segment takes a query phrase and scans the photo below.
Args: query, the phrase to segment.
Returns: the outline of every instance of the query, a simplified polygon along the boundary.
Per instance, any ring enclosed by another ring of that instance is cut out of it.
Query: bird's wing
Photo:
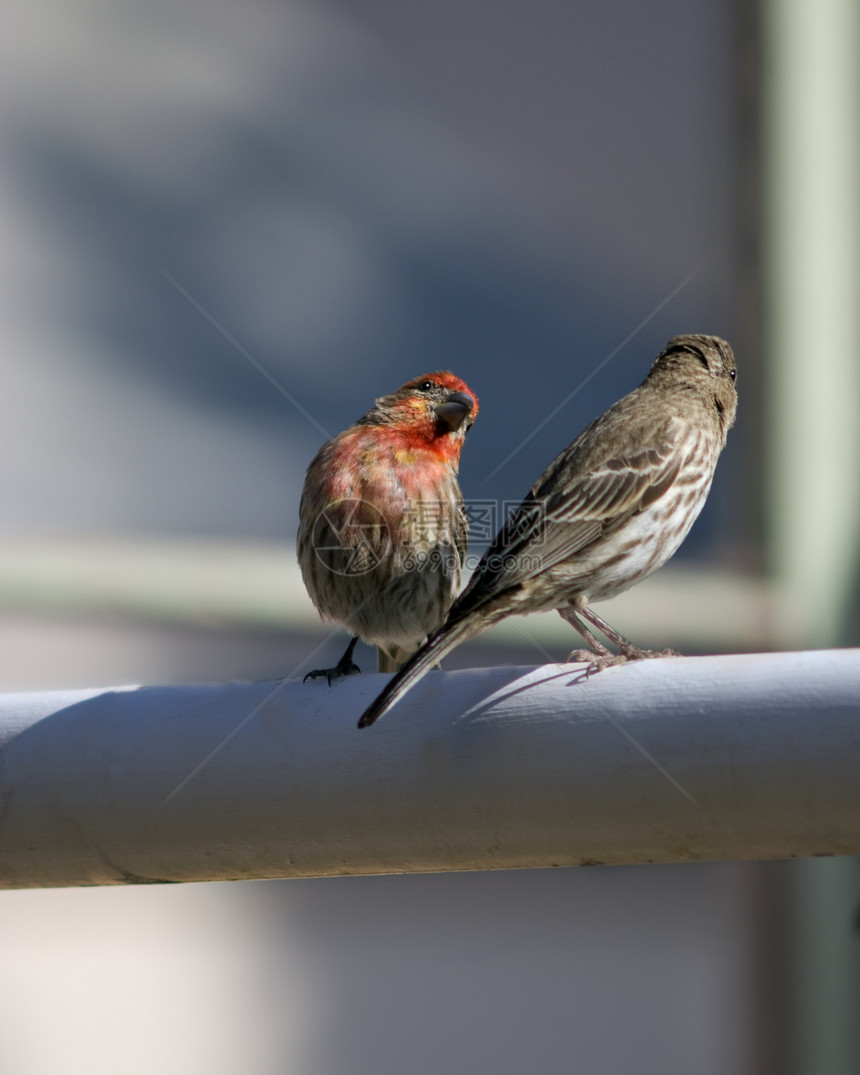
[[[673,483],[679,471],[682,460],[673,443],[668,441],[658,445],[653,443],[637,452],[614,457],[605,464],[548,497],[545,503],[546,520],[543,543],[540,547],[540,570],[544,570],[571,557],[602,535],[620,526],[633,514],[642,510],[659,498]]]
[[[501,591],[521,583],[570,558],[601,536],[656,500],[674,481],[682,461],[678,448],[683,431],[679,422],[672,421],[631,431],[617,451],[598,461],[585,458],[578,449],[582,436],[556,458],[504,526],[481,561],[457,604],[479,604]]]
[[[457,485],[458,502],[452,525],[454,542],[459,556],[460,564],[465,563],[468,548],[469,528],[469,520],[463,502],[462,493]]]

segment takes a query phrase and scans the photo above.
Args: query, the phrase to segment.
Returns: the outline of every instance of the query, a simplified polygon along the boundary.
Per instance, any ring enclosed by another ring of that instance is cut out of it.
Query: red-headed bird
[[[589,601],[607,599],[627,589],[664,564],[678,549],[706,501],[718,459],[735,418],[737,404],[735,359],[730,345],[714,335],[684,335],[673,338],[656,359],[645,382],[597,418],[550,465],[500,531],[449,614],[445,623],[398,673],[361,717],[359,727],[367,727],[380,717],[453,648],[510,615],[557,609],[590,645],[587,657],[598,668],[625,660],[664,655],[638,649],[589,609]],[[598,628],[621,652],[616,657],[591,634],[583,620]]]
[[[468,538],[468,524],[457,476],[463,442],[478,413],[478,399],[463,381],[446,370],[415,377],[392,394],[379,398],[362,418],[323,446],[308,467],[301,502],[297,549],[304,584],[322,619],[342,625],[353,637],[336,667],[311,671],[305,678],[332,678],[360,671],[351,659],[358,639],[377,646],[379,671],[395,671],[444,620],[458,591]]]

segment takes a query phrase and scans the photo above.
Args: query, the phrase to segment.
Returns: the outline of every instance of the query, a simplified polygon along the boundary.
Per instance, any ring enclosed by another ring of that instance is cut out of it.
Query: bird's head
[[[737,367],[732,347],[728,342],[716,336],[701,334],[686,334],[674,337],[669,341],[652,366],[649,378],[670,378],[676,382],[704,392],[717,410],[724,437],[734,423],[738,400],[736,387]]]
[[[478,399],[466,383],[449,371],[439,371],[414,378],[392,393],[376,400],[373,407],[359,422],[363,424],[392,427],[423,441],[435,441],[441,438],[457,444],[458,451],[466,434],[473,424],[479,409]]]

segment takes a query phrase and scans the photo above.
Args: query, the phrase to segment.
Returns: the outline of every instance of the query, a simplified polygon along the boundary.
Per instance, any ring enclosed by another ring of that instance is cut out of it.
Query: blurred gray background
[[[680,332],[719,333],[738,352],[740,411],[707,506],[676,562],[606,612],[635,641],[694,652],[856,643],[856,517],[843,492],[856,466],[857,359],[829,314],[828,347],[792,355],[788,294],[774,265],[816,266],[800,249],[784,252],[774,176],[790,179],[771,137],[784,95],[771,87],[783,43],[773,5],[709,0],[583,3],[466,0],[428,5],[407,0],[72,1],[9,2],[2,45],[2,323],[5,356],[0,443],[0,688],[7,690],[299,675],[325,637],[296,575],[292,546],[304,469],[321,443],[408,377],[450,367],[479,394],[482,412],[463,453],[461,483],[468,499],[517,501],[548,462],[599,411],[640,382],[665,340]],[[14,893],[0,896],[0,1068],[5,1072],[284,1072],[294,1075],[565,1070],[593,1073],[853,1072],[857,938],[851,932],[857,865],[841,863],[741,864]],[[449,666],[546,659],[517,632],[500,630],[454,655]],[[575,643],[554,619],[535,618],[534,637],[560,660]],[[792,426],[792,384],[813,417]],[[840,144],[854,145],[837,109],[829,109]],[[808,452],[808,474],[789,459],[792,444]],[[827,438],[833,426],[850,434],[837,450]],[[323,646],[334,661],[344,640]]]
[[[134,532],[289,539],[304,470],[322,434],[243,354],[243,348],[331,434],[364,412],[372,399],[427,369],[452,368],[479,392],[483,414],[463,458],[462,483],[469,496],[518,500],[551,458],[599,411],[639,382],[667,338],[685,330],[719,333],[735,341],[745,380],[759,361],[741,310],[743,243],[736,226],[738,96],[731,9],[719,3],[570,4],[334,2],[121,3],[13,6],[5,65],[5,275],[2,296],[7,353],[5,435],[16,459],[3,459],[3,532]],[[625,340],[615,356],[494,478],[494,467]],[[690,545],[712,548],[735,529],[729,508],[711,514]],[[736,451],[731,444],[713,498],[724,508]]]

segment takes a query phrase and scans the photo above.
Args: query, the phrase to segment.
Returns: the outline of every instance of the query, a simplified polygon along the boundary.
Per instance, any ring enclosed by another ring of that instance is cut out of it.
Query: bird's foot
[[[666,649],[659,651],[646,650],[632,645],[627,645],[622,652],[615,654],[608,652],[596,652],[584,649],[578,649],[571,652],[568,657],[568,663],[586,662],[587,666],[584,673],[586,678],[607,668],[638,660],[681,656],[678,652],[671,649]]]
[[[356,674],[361,674],[361,670],[349,657],[343,657],[334,668],[312,670],[303,677],[303,682],[324,677],[327,679],[329,686],[337,679]]]
[[[644,649],[628,644],[623,648],[622,653],[627,660],[655,659],[669,657],[679,657],[680,653],[672,649],[667,648],[659,651],[655,651]]]
[[[627,658],[622,655],[615,655],[608,651],[599,652],[586,649],[578,649],[571,652],[567,659],[567,663],[583,663],[587,665],[584,672],[586,678],[615,664],[624,663]]]

